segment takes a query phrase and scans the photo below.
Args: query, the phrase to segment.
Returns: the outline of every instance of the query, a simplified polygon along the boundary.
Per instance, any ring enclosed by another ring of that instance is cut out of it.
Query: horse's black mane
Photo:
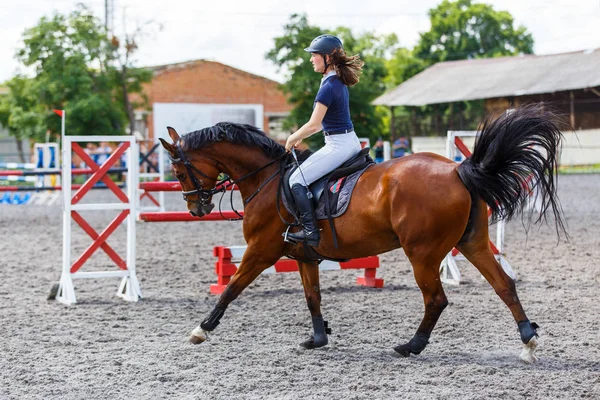
[[[286,151],[283,146],[267,136],[263,131],[251,125],[226,122],[219,122],[216,125],[192,132],[186,134],[181,137],[180,141],[183,141],[183,150],[194,150],[206,145],[222,141],[256,147],[260,148],[266,155],[272,158],[276,158]]]

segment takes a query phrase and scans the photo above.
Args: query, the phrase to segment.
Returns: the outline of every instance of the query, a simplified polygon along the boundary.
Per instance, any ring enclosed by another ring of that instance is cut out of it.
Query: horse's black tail
[[[504,114],[496,120],[487,117],[482,130],[476,139],[473,154],[457,167],[461,179],[471,193],[480,197],[488,204],[492,212],[492,221],[509,220],[515,215],[522,213],[527,202],[532,194],[541,200],[541,210],[535,222],[545,219],[546,212],[550,207],[554,214],[557,233],[566,232],[562,210],[556,192],[556,183],[559,155],[563,137],[555,121],[559,121],[552,112],[544,110],[541,106],[525,106]]]

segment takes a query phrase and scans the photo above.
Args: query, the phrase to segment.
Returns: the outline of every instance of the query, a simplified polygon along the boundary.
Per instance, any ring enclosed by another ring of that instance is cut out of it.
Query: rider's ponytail
[[[337,74],[341,81],[347,86],[352,86],[358,83],[364,62],[361,60],[359,55],[348,56],[342,48],[337,48],[331,55],[331,63],[334,67]]]

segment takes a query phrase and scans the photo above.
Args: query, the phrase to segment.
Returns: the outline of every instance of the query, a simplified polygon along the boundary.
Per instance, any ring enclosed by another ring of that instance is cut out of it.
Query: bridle
[[[186,158],[184,153],[180,146],[176,145],[179,157],[180,158],[174,158],[169,154],[170,161],[172,165],[181,163],[183,164],[189,177],[194,185],[195,190],[184,191],[182,187],[182,194],[185,201],[195,204],[198,204],[204,207],[210,205],[210,198],[215,194],[226,191],[225,183],[230,182],[229,178],[220,181],[207,175],[197,168]],[[205,178],[216,182],[215,186],[210,190],[203,189],[197,177],[197,174]],[[187,197],[193,195],[198,195],[199,201],[194,199],[190,199]]]
[[[220,181],[207,175],[193,165],[186,157],[182,148],[176,142],[175,146],[179,157],[175,158],[169,153],[170,161],[172,165],[182,163],[195,188],[194,190],[186,191],[182,190],[182,194],[185,201],[205,207],[210,206],[210,199],[214,194],[223,193],[223,196],[228,189],[242,181],[253,176],[277,162],[288,154],[284,151],[280,156],[263,166],[234,181],[228,176]],[[261,189],[280,173],[280,169],[276,169],[278,170],[264,182],[260,186],[255,192],[244,201],[245,206],[261,191]],[[215,186],[210,189],[203,189],[198,179],[197,175],[215,182]],[[198,195],[199,200],[193,199],[189,199],[188,196]],[[243,219],[243,216],[234,209],[232,210],[240,217],[237,219]],[[219,211],[221,211],[219,202]]]

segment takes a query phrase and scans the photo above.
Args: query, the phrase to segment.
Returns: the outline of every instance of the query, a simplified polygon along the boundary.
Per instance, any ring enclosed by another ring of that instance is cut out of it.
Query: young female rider
[[[288,152],[299,145],[302,140],[322,130],[325,136],[325,146],[310,156],[290,177],[289,184],[300,213],[300,221],[303,227],[302,231],[289,234],[288,238],[297,243],[304,241],[311,246],[318,246],[320,237],[312,201],[309,197],[307,186],[338,167],[346,161],[356,155],[362,149],[359,140],[355,133],[350,116],[348,87],[357,84],[363,64],[358,55],[348,57],[344,51],[340,39],[332,35],[322,35],[315,38],[305,50],[311,54],[311,62],[315,71],[323,74],[320,88],[316,96],[311,119],[287,139],[286,148]]]

